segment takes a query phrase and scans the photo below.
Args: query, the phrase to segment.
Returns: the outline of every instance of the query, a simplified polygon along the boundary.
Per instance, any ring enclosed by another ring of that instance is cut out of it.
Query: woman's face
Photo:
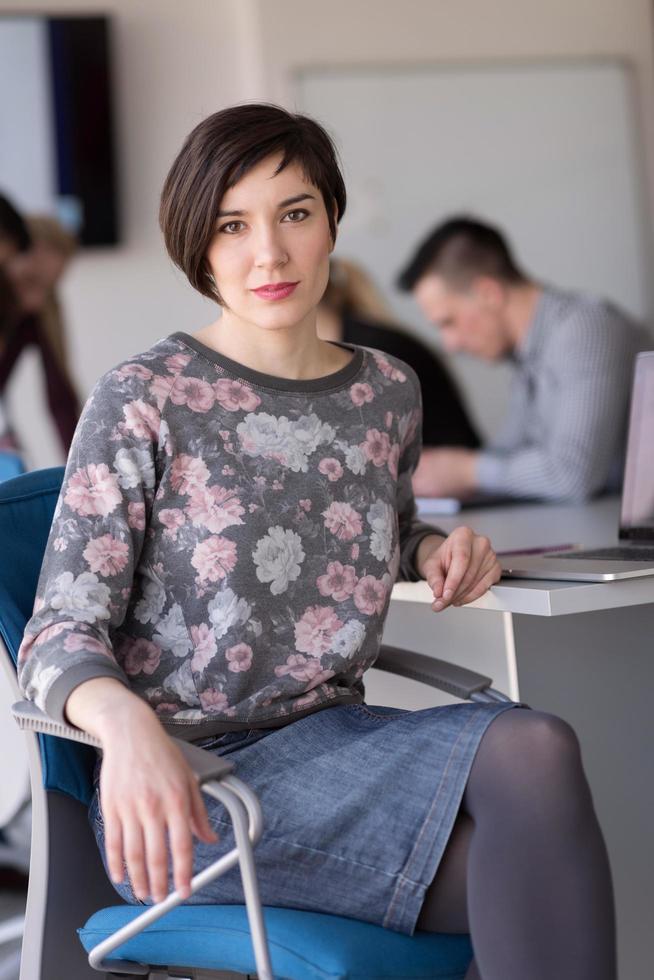
[[[293,163],[273,177],[282,155],[275,155],[263,160],[223,196],[214,236],[206,257],[228,314],[265,329],[292,328],[313,313],[325,290],[329,273],[329,256],[333,248],[326,209],[320,191],[307,181],[298,165]]]

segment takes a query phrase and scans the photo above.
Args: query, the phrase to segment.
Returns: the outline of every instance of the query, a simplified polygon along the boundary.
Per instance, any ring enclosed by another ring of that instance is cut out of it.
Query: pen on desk
[[[521,549],[512,549],[496,552],[498,557],[509,555],[537,555],[552,552],[568,551],[574,549],[579,548],[580,544],[570,543],[557,545],[543,546]]]

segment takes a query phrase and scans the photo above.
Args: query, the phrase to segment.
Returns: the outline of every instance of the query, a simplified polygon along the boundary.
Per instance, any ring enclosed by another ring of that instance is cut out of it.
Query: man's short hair
[[[516,264],[506,239],[497,228],[467,216],[456,216],[447,220],[432,231],[419,246],[408,264],[398,277],[397,284],[400,290],[410,292],[425,274],[437,274],[451,286],[465,291],[478,276],[489,276],[506,283],[526,282],[526,277]]]

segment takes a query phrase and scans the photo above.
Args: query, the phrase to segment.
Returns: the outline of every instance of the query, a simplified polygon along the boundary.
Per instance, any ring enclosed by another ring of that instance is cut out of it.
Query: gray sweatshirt
[[[354,357],[338,372],[312,380],[288,380],[257,372],[216,353],[188,335],[176,333],[109,372],[96,385],[77,428],[42,567],[34,613],[27,627],[19,657],[19,680],[25,695],[60,720],[70,691],[87,679],[103,676],[117,678],[150,704],[166,727],[187,738],[248,727],[274,727],[332,704],[362,700],[362,674],[377,658],[393,582],[418,578],[413,562],[418,542],[438,529],[416,520],[411,480],[421,448],[420,386],[411,367],[378,351],[342,344]]]

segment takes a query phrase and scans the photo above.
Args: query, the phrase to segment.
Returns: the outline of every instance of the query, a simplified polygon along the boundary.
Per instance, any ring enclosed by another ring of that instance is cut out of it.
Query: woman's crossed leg
[[[475,757],[457,821],[434,880],[428,889],[416,928],[434,932],[471,932],[475,958],[465,980],[616,980],[616,962],[613,893],[607,853],[583,769],[577,737],[567,723],[549,714],[517,708],[499,715],[488,727]]]

